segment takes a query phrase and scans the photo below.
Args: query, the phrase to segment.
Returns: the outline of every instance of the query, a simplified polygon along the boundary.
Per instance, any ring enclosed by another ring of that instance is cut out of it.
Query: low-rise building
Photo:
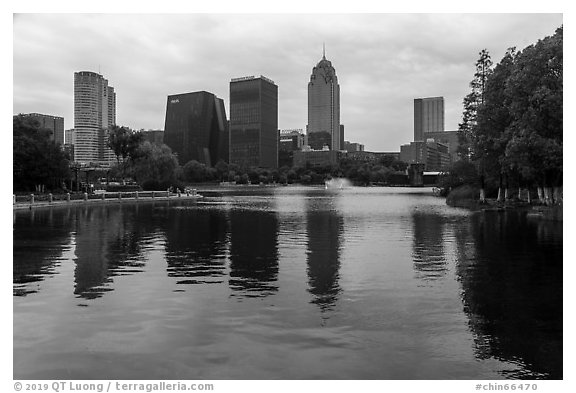
[[[304,134],[303,129],[286,129],[284,130],[279,130],[279,142],[278,147],[280,151],[290,151],[301,150],[305,142],[305,138]]]
[[[397,152],[374,152],[374,153],[378,158],[379,159],[390,156],[391,157],[392,157],[394,161],[400,161],[400,153],[399,151]]]
[[[374,152],[360,151],[347,151],[346,155],[345,153],[346,158],[356,161],[369,162],[373,162],[377,161],[378,157],[377,156]]]
[[[338,165],[339,161],[343,157],[344,153],[340,151],[326,149],[320,150],[313,150],[305,147],[303,150],[298,151],[294,151],[293,162],[294,167],[319,167],[334,166]]]
[[[381,160],[385,157],[391,156],[394,162],[400,160],[400,152],[380,152],[358,151],[348,151],[345,156],[352,160],[366,162],[376,162]]]
[[[400,153],[400,160],[408,164],[424,164],[425,170],[430,171],[441,171],[447,169],[451,161],[449,151],[448,145],[437,142],[430,138],[429,140],[412,142],[410,144],[402,145]]]
[[[286,129],[284,130],[279,130],[278,137],[278,166],[281,167],[285,166],[292,167],[294,163],[293,158],[294,152],[302,149],[302,148],[306,143],[306,137],[302,129]]]
[[[424,132],[425,140],[431,140],[448,146],[449,153],[451,162],[455,162],[459,159],[458,154],[459,141],[458,135],[458,131],[440,131],[438,132]]]
[[[348,152],[359,152],[364,151],[364,145],[359,143],[349,142],[351,141],[345,141],[343,150],[345,150]]]

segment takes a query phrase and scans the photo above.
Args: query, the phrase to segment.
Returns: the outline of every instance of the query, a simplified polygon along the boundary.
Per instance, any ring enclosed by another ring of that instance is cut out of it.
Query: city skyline
[[[15,14],[13,28],[13,114],[36,112],[65,117],[65,129],[73,128],[73,73],[80,71],[99,72],[111,80],[117,93],[117,124],[137,129],[164,129],[166,96],[173,94],[205,90],[223,99],[227,110],[230,106],[228,80],[241,75],[266,75],[275,81],[279,89],[279,129],[305,128],[307,121],[307,87],[311,68],[322,56],[322,43],[326,42],[326,56],[336,66],[342,91],[340,124],[346,124],[346,139],[364,144],[368,151],[398,151],[400,145],[411,142],[413,135],[413,99],[421,97],[444,96],[446,130],[455,130],[461,120],[462,100],[468,92],[479,50],[487,48],[495,64],[499,62],[507,48],[513,46],[520,50],[553,33],[562,23],[562,14],[359,14],[337,15],[247,14],[241,18],[227,14],[147,15],[89,14]]]

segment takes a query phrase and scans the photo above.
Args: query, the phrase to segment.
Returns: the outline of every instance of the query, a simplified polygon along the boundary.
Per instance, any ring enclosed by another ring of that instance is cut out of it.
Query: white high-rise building
[[[313,68],[308,87],[308,124],[307,129],[308,143],[313,149],[320,150],[326,145],[332,150],[339,150],[342,148],[340,120],[340,91],[338,81],[335,70],[330,61],[326,59],[324,52],[321,61]]]
[[[107,146],[108,130],[116,121],[116,96],[113,87],[108,86],[108,80],[99,74],[87,71],[82,71],[74,73],[74,155],[75,161],[84,164],[95,164],[108,166],[115,161],[114,153]]]

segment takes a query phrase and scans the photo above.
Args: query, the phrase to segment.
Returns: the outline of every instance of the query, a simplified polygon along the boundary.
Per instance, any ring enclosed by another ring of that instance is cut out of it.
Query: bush
[[[460,160],[451,164],[447,171],[438,176],[438,187],[447,191],[461,186],[465,184],[474,185],[478,183],[478,177],[475,165],[468,161]]]
[[[451,206],[460,207],[473,207],[478,205],[480,189],[476,186],[467,185],[463,185],[458,187],[451,190],[448,195],[446,199],[446,203]]]
[[[185,188],[183,184],[179,182],[176,182],[167,180],[163,181],[159,181],[154,179],[150,179],[142,182],[142,189],[145,191],[163,191],[167,190],[172,187],[174,191],[178,189],[183,190]]]
[[[143,189],[139,186],[141,185],[132,184],[130,185],[108,185],[105,187],[107,192],[131,192],[140,191]]]
[[[142,183],[142,189],[145,191],[149,191],[160,190],[160,182],[154,179],[150,179],[145,181]]]
[[[405,185],[409,184],[408,174],[407,176],[404,172],[391,172],[393,173],[389,173],[386,179],[387,179],[387,183],[391,185]]]
[[[249,178],[247,174],[244,174],[240,175],[236,175],[234,178],[235,183],[240,185],[244,184],[248,184],[249,180]]]

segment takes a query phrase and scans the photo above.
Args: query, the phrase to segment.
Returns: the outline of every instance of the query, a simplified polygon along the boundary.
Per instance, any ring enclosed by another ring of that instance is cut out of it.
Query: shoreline
[[[132,197],[113,198],[103,199],[77,199],[68,201],[64,200],[50,201],[35,201],[34,203],[26,202],[18,202],[13,204],[13,211],[20,210],[29,210],[41,208],[76,206],[84,204],[92,205],[97,204],[112,204],[133,203],[163,201],[197,201],[203,199],[197,195],[191,195],[187,196],[182,193],[179,197],[176,193],[170,196],[139,196],[138,198]]]
[[[485,204],[481,204],[478,200],[466,199],[452,201],[451,203],[446,202],[447,205],[453,207],[464,208],[474,212],[491,213],[503,213],[512,211],[525,213],[527,217],[553,221],[563,222],[563,205],[546,205],[511,202],[499,202],[495,200],[487,199]]]
[[[135,203],[161,201],[200,201],[204,200],[205,196],[200,194],[192,194],[188,195],[181,193],[180,195],[173,193],[166,195],[166,191],[154,191],[158,194],[152,197],[149,190],[141,193],[150,195],[140,195],[136,198],[133,192],[126,192],[127,196],[122,196],[115,192],[108,193],[110,197],[99,198],[77,199],[63,200],[59,199],[50,201],[46,200],[36,200],[32,203],[31,201],[13,202],[13,211],[30,210],[34,209],[60,207],[75,206],[86,204],[87,205],[110,204]],[[214,193],[244,189],[257,189],[295,187],[304,187],[316,189],[324,189],[323,185],[307,185],[295,184],[285,185],[273,184],[259,185],[246,184],[239,185],[233,184],[217,185],[208,183],[206,184],[196,184],[196,191],[208,193]],[[369,188],[373,187],[382,188],[391,188],[430,189],[430,187],[390,186],[380,186],[360,187],[358,188]],[[432,190],[429,194],[432,195]]]

